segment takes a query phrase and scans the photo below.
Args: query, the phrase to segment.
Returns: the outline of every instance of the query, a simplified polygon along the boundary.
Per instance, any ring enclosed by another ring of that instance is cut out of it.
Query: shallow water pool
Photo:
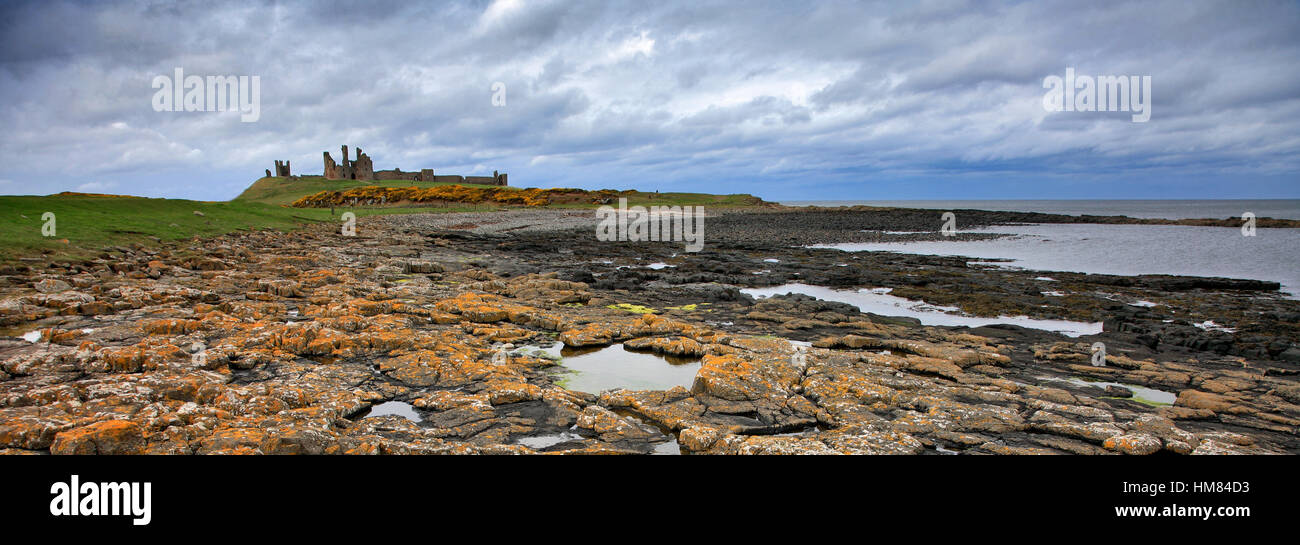
[[[587,348],[562,348],[559,368],[555,371],[559,384],[567,389],[593,393],[618,388],[638,390],[665,390],[676,386],[691,387],[701,364],[699,358],[684,358],[625,349],[622,343],[608,346]]]

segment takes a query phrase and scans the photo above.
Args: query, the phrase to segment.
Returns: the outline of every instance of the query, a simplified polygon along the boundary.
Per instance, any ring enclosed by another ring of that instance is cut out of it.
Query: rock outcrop
[[[593,265],[591,250],[576,243],[569,254],[554,252],[554,233],[508,238],[402,228],[398,220],[369,219],[363,236],[345,237],[324,225],[293,233],[247,232],[153,248],[119,246],[85,262],[5,270],[0,322],[17,336],[0,340],[0,452],[71,454],[366,454],[501,453],[909,454],[972,453],[1182,454],[1294,452],[1300,419],[1300,386],[1283,368],[1204,354],[1160,358],[1115,348],[1103,368],[1090,364],[1089,343],[1007,329],[951,330],[861,314],[853,307],[801,297],[775,297],[760,304],[704,279],[727,269],[729,256],[763,262],[742,248],[672,270]],[[572,391],[558,385],[555,358],[516,348],[556,343],[577,348],[622,343],[629,348],[698,360],[699,369],[691,386],[651,390]],[[1093,386],[1082,378],[1178,393],[1173,403],[1151,403],[1132,391]],[[641,300],[625,287],[601,288],[611,278],[635,274],[639,286],[653,285],[660,300]],[[414,418],[377,413],[385,402],[407,407]],[[623,301],[655,310],[639,315],[620,310]]]

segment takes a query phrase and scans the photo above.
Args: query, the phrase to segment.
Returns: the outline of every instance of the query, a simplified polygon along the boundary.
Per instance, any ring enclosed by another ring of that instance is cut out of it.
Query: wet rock
[[[1095,443],[1101,443],[1113,437],[1123,434],[1124,430],[1109,422],[1078,422],[1062,416],[1044,411],[1038,411],[1029,420],[1030,428],[1041,432],[1076,438]]]
[[[608,442],[633,441],[645,441],[660,437],[662,434],[650,426],[644,425],[629,417],[622,417],[607,409],[596,406],[589,406],[584,409],[576,422],[576,427],[589,430],[599,435],[602,441]]]
[[[706,452],[721,438],[725,435],[724,431],[711,427],[693,426],[682,430],[679,434],[678,440],[682,447],[689,451],[698,452]]]
[[[764,243],[767,228],[720,219],[722,237],[707,259],[684,259],[675,245],[593,247],[579,243],[591,230],[562,235],[575,242],[568,254],[554,252],[555,231],[528,234],[536,221],[510,225],[510,236],[478,234],[487,221],[460,237],[434,235],[420,223],[452,221],[442,214],[375,220],[364,238],[344,239],[322,225],[291,233],[239,232],[205,241],[163,242],[157,251],[115,247],[81,269],[10,268],[9,291],[0,294],[0,320],[20,333],[38,331],[39,340],[0,339],[0,452],[65,452],[378,454],[535,453],[518,439],[572,435],[544,452],[645,453],[674,434],[684,451],[717,454],[912,454],[944,448],[965,453],[1041,454],[1190,453],[1285,452],[1295,451],[1300,394],[1284,355],[1295,345],[1282,321],[1290,303],[1253,300],[1248,304],[1203,288],[1177,296],[1143,292],[1163,280],[1107,284],[1114,279],[1053,273],[1073,293],[1069,305],[1045,305],[1033,273],[976,269],[953,257],[853,255]],[[1016,327],[949,329],[861,314],[852,306],[793,295],[756,301],[736,291],[738,286],[774,285],[792,280],[848,287],[891,286],[921,298],[950,297],[964,308],[1084,319],[1109,312],[1107,367],[1091,366],[1089,343]],[[564,390],[546,370],[554,363],[504,345],[549,345],[558,339],[571,347],[624,343],[631,348],[702,358],[694,385],[659,391],[610,390],[594,395]],[[1075,376],[1180,391],[1174,407],[1150,407],[1121,399],[1123,390],[1053,385]],[[421,422],[394,416],[362,417],[367,408],[386,401],[410,402]],[[837,229],[794,230],[801,234],[861,228],[864,212],[816,216]],[[1158,300],[1161,308],[1133,311],[1090,291],[1100,286],[1131,299]],[[1245,334],[1205,333],[1182,318],[1232,324]],[[45,279],[69,284],[49,293],[29,289]],[[655,309],[643,316],[608,307],[622,303]],[[658,271],[640,266],[653,258],[676,266]],[[1163,323],[1165,306],[1176,308],[1182,322]],[[1078,316],[1041,315],[1064,307]]]
[[[124,420],[108,420],[64,431],[56,435],[50,447],[51,454],[140,454],[146,445],[141,428],[136,422]]]
[[[258,290],[280,297],[296,297],[300,295],[300,288],[298,283],[290,280],[273,280],[269,281],[261,281],[258,285]]]
[[[50,410],[42,410],[37,407],[12,407],[0,409],[0,447],[40,450],[49,448],[58,433],[72,427],[76,419],[62,411]]]
[[[1160,440],[1152,436],[1144,434],[1124,434],[1110,437],[1105,440],[1103,444],[1106,449],[1112,450],[1126,454],[1141,455],[1147,455],[1152,454],[1160,450],[1162,445]]]
[[[66,291],[72,289],[72,286],[66,282],[60,280],[50,279],[45,279],[37,282],[32,286],[39,292],[44,293],[56,293]]]
[[[510,382],[508,383],[497,383],[491,385],[489,400],[492,405],[500,405],[536,400],[541,398],[542,392],[541,388],[532,384]]]
[[[1231,410],[1235,404],[1230,399],[1218,394],[1189,389],[1181,391],[1178,395],[1175,405],[1195,409],[1203,409],[1216,412],[1221,412]]]
[[[791,363],[782,360],[754,361],[758,358],[729,355],[705,355],[702,360],[702,367],[697,374],[692,393],[705,393],[730,401],[747,401],[767,399],[774,394],[789,394],[793,385],[799,380],[800,373]]]
[[[706,351],[704,345],[692,339],[684,337],[654,337],[652,338],[645,338],[631,339],[624,342],[624,347],[641,350],[649,350],[660,353],[688,357],[699,357],[704,355]]]
[[[840,453],[819,440],[809,438],[774,436],[750,436],[728,435],[713,444],[708,453],[713,454],[754,455],[818,455],[837,454]],[[871,445],[854,444],[854,447],[867,447],[852,449],[858,453],[873,453],[878,454],[887,453],[869,450]]]
[[[1124,387],[1113,385],[1107,385],[1104,390],[1108,396],[1123,398],[1132,398],[1134,394],[1130,389]]]
[[[417,274],[440,273],[445,270],[441,264],[432,262],[405,262],[402,269],[403,274]]]

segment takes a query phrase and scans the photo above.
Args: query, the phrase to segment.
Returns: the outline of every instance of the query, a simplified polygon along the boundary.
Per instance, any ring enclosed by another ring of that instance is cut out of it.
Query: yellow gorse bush
[[[370,205],[401,202],[420,203],[445,202],[468,203],[494,203],[506,205],[541,206],[551,204],[553,197],[564,196],[566,201],[572,201],[575,196],[597,205],[619,195],[618,191],[609,190],[591,191],[564,188],[548,189],[517,189],[469,187],[458,184],[425,188],[415,187],[396,187],[366,186],[344,190],[322,191],[299,199],[290,206],[301,208],[316,208],[334,206],[346,206],[355,204]]]

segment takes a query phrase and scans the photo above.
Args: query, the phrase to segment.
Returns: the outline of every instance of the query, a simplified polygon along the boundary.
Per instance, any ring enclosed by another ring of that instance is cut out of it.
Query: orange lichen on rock
[[[624,346],[635,349],[650,350],[660,353],[689,357],[697,357],[702,356],[707,352],[704,345],[688,337],[672,337],[647,337],[632,339],[624,342]]]
[[[199,328],[200,322],[196,320],[174,319],[166,319],[146,322],[140,327],[148,334],[173,335],[179,335],[195,331]]]
[[[1001,453],[1183,453],[1277,452],[1279,443],[1248,429],[1293,435],[1300,392],[1292,379],[1237,365],[1208,367],[1185,361],[1138,361],[1113,351],[1104,368],[1090,365],[1087,343],[1040,341],[1031,346],[1036,361],[1011,361],[1012,341],[879,320],[821,302],[796,299],[747,305],[710,295],[711,313],[632,314],[606,307],[624,301],[666,307],[686,300],[672,288],[665,297],[628,289],[641,272],[586,276],[580,264],[559,273],[514,260],[512,241],[480,241],[477,234],[442,238],[407,228],[389,229],[378,218],[362,237],[340,237],[335,227],[310,226],[292,234],[250,231],[143,251],[112,247],[98,263],[33,269],[0,304],[0,321],[36,343],[10,339],[0,362],[0,453],[300,454],[619,453],[660,451],[676,433],[677,445],[686,452],[720,454],[910,454],[938,448]],[[659,390],[612,388],[596,393],[567,390],[552,368],[566,364],[548,353],[556,339],[570,347],[624,343],[626,348],[701,359],[692,384]],[[1073,375],[1181,392],[1174,406],[1150,409],[1130,400],[1106,397],[1095,387],[1048,381]],[[356,192],[349,196],[392,202],[402,192]],[[678,274],[711,277],[683,262]],[[405,404],[411,412],[381,410],[388,403]],[[457,188],[452,198],[480,198]]]
[[[50,448],[51,454],[138,454],[145,448],[145,441],[140,427],[136,422],[125,420],[108,420],[61,432],[56,435]]]
[[[801,372],[790,360],[765,358],[756,355],[740,356],[727,354],[719,356],[705,355],[702,359],[702,366],[696,377],[692,392],[705,393],[724,399],[735,401],[745,401],[765,399],[779,392],[783,398],[800,379]]]
[[[1126,454],[1143,455],[1153,454],[1161,449],[1162,445],[1160,440],[1149,435],[1143,434],[1126,434],[1111,437],[1106,439],[1102,444],[1106,449],[1121,452]]]

